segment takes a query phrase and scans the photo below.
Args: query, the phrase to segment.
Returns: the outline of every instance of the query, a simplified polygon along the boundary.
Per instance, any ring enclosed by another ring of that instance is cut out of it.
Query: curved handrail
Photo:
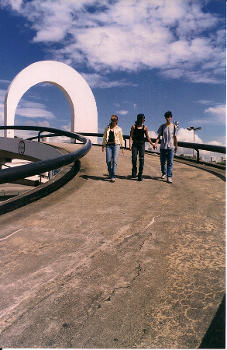
[[[17,166],[12,168],[4,169],[0,170],[0,183],[11,182],[22,178],[44,173],[45,172],[59,168],[81,158],[87,154],[91,147],[91,140],[78,134],[53,128],[46,127],[30,126],[0,126],[0,130],[11,129],[37,131],[41,132],[46,131],[56,135],[57,136],[67,136],[74,139],[81,141],[85,145],[74,152],[68,153],[53,159],[39,161],[21,166]]]
[[[204,150],[212,152],[222,153],[226,153],[226,147],[224,146],[214,145],[204,144],[196,143],[192,143],[180,141],[178,141],[178,146],[180,147],[189,148],[197,150]]]
[[[178,146],[181,147],[193,149],[197,150],[202,149],[200,150],[205,150],[213,152],[222,153],[226,153],[226,148],[225,146],[213,145],[196,143],[192,143],[180,141],[178,141]],[[103,137],[103,133],[91,133],[79,132],[80,135],[89,136],[99,137]],[[129,136],[127,135],[123,135],[124,140],[129,139]],[[156,139],[155,138],[151,138],[152,142],[155,142]]]

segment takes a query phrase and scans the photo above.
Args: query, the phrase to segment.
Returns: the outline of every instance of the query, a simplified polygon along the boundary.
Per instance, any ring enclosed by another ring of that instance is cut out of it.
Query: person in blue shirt
[[[155,148],[156,148],[161,137],[162,137],[160,148],[160,159],[162,176],[160,178],[164,180],[167,175],[167,182],[172,183],[172,178],[173,162],[174,154],[177,150],[177,146],[176,127],[172,122],[172,113],[171,111],[167,111],[164,115],[166,120],[166,123],[162,124],[159,128],[157,134],[158,132],[158,136],[155,143]],[[166,168],[166,164],[167,162],[167,166]]]

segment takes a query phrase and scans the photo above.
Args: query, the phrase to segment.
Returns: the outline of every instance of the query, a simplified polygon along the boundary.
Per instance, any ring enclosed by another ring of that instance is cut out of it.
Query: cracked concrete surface
[[[129,151],[119,158],[117,182],[111,183],[105,179],[105,156],[98,147],[94,147],[81,162],[81,169],[78,175],[61,189],[40,200],[1,217],[0,221],[1,277],[0,281],[1,297],[0,343],[2,347],[97,348],[198,348],[217,310],[225,291],[225,183],[213,174],[178,162],[174,164],[174,184],[160,181],[159,158],[147,154],[145,158],[144,181],[141,183],[128,177],[131,168]]]

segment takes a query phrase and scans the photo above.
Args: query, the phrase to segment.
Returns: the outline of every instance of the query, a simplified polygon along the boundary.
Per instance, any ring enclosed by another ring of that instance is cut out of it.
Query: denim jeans
[[[143,171],[144,163],[145,143],[133,143],[132,148],[132,175],[135,176],[136,176],[137,170],[137,155],[139,152],[139,175],[142,175]]]
[[[118,144],[112,144],[110,145],[106,145],[106,161],[108,169],[108,171],[110,178],[115,178],[116,176],[116,174],[117,162],[120,149],[120,145]]]
[[[163,175],[165,174],[166,176],[166,173],[168,178],[172,177],[173,160],[174,154],[174,149],[160,149],[160,155],[161,171]],[[167,172],[166,169],[166,161],[167,163]]]

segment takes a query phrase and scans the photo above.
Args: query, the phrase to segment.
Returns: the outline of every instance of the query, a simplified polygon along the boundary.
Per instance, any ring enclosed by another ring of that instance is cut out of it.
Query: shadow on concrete
[[[100,181],[108,181],[110,180],[106,177],[96,176],[83,175],[80,175],[80,177],[86,180],[91,179],[91,180]]]
[[[224,295],[221,303],[203,339],[199,347],[199,349],[225,349],[225,295]]]
[[[80,168],[80,160],[78,160],[71,164],[72,165],[64,166],[58,174],[48,181],[30,191],[28,191],[8,199],[8,200],[0,202],[0,215],[1,215],[16,209],[27,205],[46,196],[55,191],[64,185],[74,177],[79,172]]]
[[[3,201],[7,200],[11,198],[13,198],[17,195],[3,195],[5,196],[0,196],[0,202]]]
[[[146,179],[150,179],[158,181],[164,182],[159,175],[157,178],[157,176],[153,176],[143,175],[143,178]]]
[[[133,180],[131,181],[136,181],[138,180],[137,176],[136,178],[132,178],[132,176],[131,175],[125,176],[116,175],[116,178],[122,179]],[[143,179],[148,179],[161,181],[160,177],[154,177],[147,175],[143,175],[143,177],[142,175]]]
[[[91,179],[91,180],[100,181],[107,181],[111,180],[109,179],[107,174],[104,174],[103,178],[102,176],[82,175],[80,177],[86,180]],[[126,176],[116,175],[117,180],[118,179],[121,179],[135,181],[139,180],[136,178],[138,177],[134,178],[133,179],[131,175]],[[143,179],[149,179],[159,181],[164,181],[159,178],[161,177],[154,177],[146,175],[143,175]]]
[[[79,176],[86,180],[89,179],[97,181],[110,181],[110,179],[107,174],[103,174],[105,175],[102,177],[101,176],[83,175]],[[120,176],[116,175],[116,178],[121,179],[126,179],[135,180],[137,179],[132,179],[131,176]]]
[[[195,167],[208,172],[216,176],[225,182],[226,182],[225,171],[224,169],[211,169],[204,165],[199,163],[193,164],[192,164],[189,162],[179,159],[174,159],[174,161],[185,164],[189,166]]]

